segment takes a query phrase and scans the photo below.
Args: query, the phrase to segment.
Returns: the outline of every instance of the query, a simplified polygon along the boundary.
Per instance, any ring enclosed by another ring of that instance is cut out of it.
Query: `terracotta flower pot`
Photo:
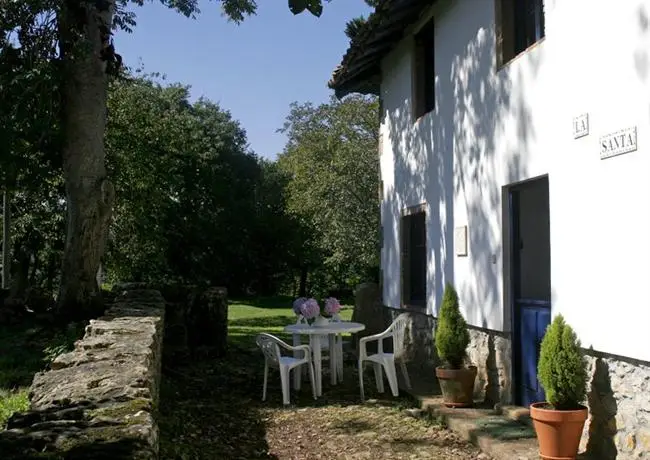
[[[439,381],[442,392],[445,405],[449,407],[469,407],[473,405],[473,400],[474,384],[478,369],[474,366],[470,366],[466,368],[456,369],[451,369],[440,367],[436,367],[436,375]]]
[[[583,406],[577,410],[552,410],[546,402],[541,402],[530,405],[530,413],[539,443],[540,455],[542,459],[551,460],[571,460],[576,458],[584,425],[588,415],[588,409]]]

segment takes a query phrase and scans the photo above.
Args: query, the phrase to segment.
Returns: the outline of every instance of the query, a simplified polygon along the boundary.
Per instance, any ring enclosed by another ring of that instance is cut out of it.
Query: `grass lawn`
[[[259,333],[266,332],[277,336],[291,344],[291,336],[283,331],[284,326],[296,322],[295,315],[291,307],[291,298],[276,298],[274,302],[270,302],[266,299],[260,302],[246,302],[236,301],[229,305],[229,340],[234,344],[244,347],[255,347],[254,336]],[[347,320],[352,318],[353,306],[343,306],[340,314],[342,319]]]
[[[271,301],[232,302],[229,309],[229,355],[223,359],[193,358],[179,350],[165,349],[161,395],[161,421],[160,425],[161,459],[335,459],[339,458],[374,459],[476,459],[480,452],[430,420],[407,417],[403,410],[413,406],[413,401],[404,395],[394,399],[389,392],[379,395],[368,371],[367,397],[372,399],[360,402],[356,370],[349,363],[344,372],[345,382],[335,386],[330,385],[326,365],[322,397],[314,402],[307,382],[300,391],[291,390],[292,406],[283,408],[278,371],[270,371],[267,403],[261,401],[263,366],[263,357],[253,342],[256,333],[269,332],[289,340],[281,328],[295,321],[290,299],[275,299]],[[351,318],[352,308],[342,311],[345,319]]]
[[[34,374],[46,368],[49,362],[59,354],[72,349],[73,344],[83,333],[84,324],[74,324],[65,330],[57,329],[52,326],[40,325],[30,321],[8,326],[0,326],[0,429],[4,428],[6,421],[14,412],[27,410],[29,405],[28,393]]]

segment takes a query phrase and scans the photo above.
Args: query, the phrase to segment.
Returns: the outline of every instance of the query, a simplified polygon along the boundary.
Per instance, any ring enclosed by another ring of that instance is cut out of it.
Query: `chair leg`
[[[293,386],[296,390],[300,390],[301,386],[302,374],[302,367],[298,370],[294,371],[294,379]],[[293,334],[293,346],[297,346],[301,345],[301,338],[299,334]],[[293,353],[295,358],[301,358],[303,353],[302,351],[297,351]]]
[[[338,357],[337,361],[338,367],[338,374],[339,382],[343,382],[343,356],[342,337],[338,335],[337,340],[337,347]]]
[[[374,370],[376,382],[377,390],[379,393],[383,393],[385,391],[384,388],[383,377],[382,368],[381,364],[377,363],[373,363]]]
[[[310,361],[306,363],[308,369],[311,386],[313,397],[315,401],[317,399],[316,388],[315,378],[313,366],[311,362],[312,361]]]
[[[360,390],[360,395],[361,401],[364,401],[364,394],[363,373],[363,364],[364,364],[362,360],[359,360],[358,363],[359,384]]]
[[[384,367],[386,372],[387,380],[388,380],[392,395],[396,398],[399,394],[399,390],[397,380],[395,364],[393,361],[386,362]]]
[[[263,384],[263,390],[262,401],[266,401],[267,386],[268,376],[268,370],[269,372],[268,364],[265,359],[264,375]]]
[[[290,394],[289,383],[290,373],[290,369],[287,367],[281,366],[280,369],[281,384],[282,388],[283,404],[287,406],[290,402],[289,396]]]
[[[410,379],[408,373],[407,367],[404,361],[400,361],[400,365],[407,389],[412,389]]]

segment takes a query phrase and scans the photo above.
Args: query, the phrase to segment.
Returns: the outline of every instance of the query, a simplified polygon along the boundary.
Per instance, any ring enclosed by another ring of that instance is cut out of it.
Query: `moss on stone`
[[[138,422],[140,417],[127,417],[129,416],[133,416],[141,411],[151,412],[152,408],[151,400],[144,398],[136,398],[122,403],[117,403],[112,405],[91,410],[88,414],[91,418],[109,418],[118,420],[124,422],[128,425],[134,424]]]

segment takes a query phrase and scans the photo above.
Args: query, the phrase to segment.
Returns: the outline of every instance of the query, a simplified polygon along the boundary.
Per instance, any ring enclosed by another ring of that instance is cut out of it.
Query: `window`
[[[415,306],[426,307],[426,279],[427,267],[426,234],[425,211],[419,206],[416,211],[403,216],[401,224],[401,245],[402,255],[401,259],[402,279],[402,304],[406,306]]]
[[[496,0],[496,29],[497,51],[497,63],[498,67],[505,65],[517,55],[540,40],[545,36],[543,0]]]
[[[433,20],[431,20],[415,35],[414,44],[414,81],[413,102],[414,118],[417,119],[433,110],[435,106],[435,77],[434,54],[434,31]]]

